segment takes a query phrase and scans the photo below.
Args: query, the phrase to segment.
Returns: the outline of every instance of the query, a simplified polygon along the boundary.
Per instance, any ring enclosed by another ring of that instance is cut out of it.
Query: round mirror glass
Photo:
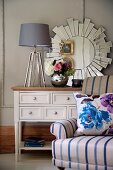
[[[86,67],[90,64],[93,59],[95,55],[95,51],[94,46],[89,39],[88,39],[84,37],[76,36],[77,37],[73,37],[72,39],[74,43],[74,54],[75,68],[78,69],[84,69],[84,67]]]

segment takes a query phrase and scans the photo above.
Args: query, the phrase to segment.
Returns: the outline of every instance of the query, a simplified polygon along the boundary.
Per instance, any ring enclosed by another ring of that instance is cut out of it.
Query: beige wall
[[[101,24],[105,29],[105,33],[107,36],[106,40],[111,40],[113,43],[113,0],[85,0],[85,17],[87,17],[91,18],[94,23],[98,28]],[[104,69],[103,72],[105,74],[113,74],[113,64],[109,65],[108,65],[107,69]],[[109,57],[113,58],[113,49],[112,47],[110,55],[109,53],[108,56]]]
[[[2,32],[2,15],[0,15],[0,40],[1,38],[0,47],[0,83],[1,91],[0,89],[1,95],[1,106],[0,119],[0,123],[6,125],[13,125],[13,93],[10,87],[17,85],[23,85],[24,81],[27,63],[29,54],[32,49],[24,47],[19,47],[18,44],[20,25],[22,23],[33,22],[46,23],[50,25],[50,30],[57,25],[66,24],[66,18],[72,17],[81,21],[82,21],[84,16],[85,11],[85,17],[91,18],[92,22],[97,26],[97,28],[101,25],[105,26],[107,36],[109,40],[113,41],[113,9],[112,11],[113,4],[113,0],[85,0],[85,6],[83,6],[83,0],[4,0],[4,7],[5,37],[5,41],[4,46],[5,44],[4,57],[3,55]],[[107,74],[113,73],[113,68],[112,70],[113,65],[111,65],[103,72]],[[2,14],[2,7],[1,9],[2,0],[0,0],[0,14]],[[109,56],[113,58],[113,50]],[[52,36],[52,30],[51,33]]]

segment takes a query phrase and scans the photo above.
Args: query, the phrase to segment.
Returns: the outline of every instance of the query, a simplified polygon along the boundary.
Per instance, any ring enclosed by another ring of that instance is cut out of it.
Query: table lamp
[[[26,87],[33,86],[36,82],[36,77],[39,82],[39,86],[41,86],[41,82],[45,88],[46,85],[45,82],[44,70],[42,64],[42,59],[41,52],[37,51],[37,47],[50,47],[51,45],[51,41],[49,33],[49,25],[45,24],[35,23],[24,23],[26,24],[21,24],[20,33],[19,42],[19,46],[34,47],[34,51],[30,53],[27,69],[24,86]]]

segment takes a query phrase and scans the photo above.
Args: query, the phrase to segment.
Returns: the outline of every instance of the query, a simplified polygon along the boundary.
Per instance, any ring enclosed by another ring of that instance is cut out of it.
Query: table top
[[[82,89],[82,87],[25,87],[19,86],[15,86],[11,88],[13,91],[81,91]]]

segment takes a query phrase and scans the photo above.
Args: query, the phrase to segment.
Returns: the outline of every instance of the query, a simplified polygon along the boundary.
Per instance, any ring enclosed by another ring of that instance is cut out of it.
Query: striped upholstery
[[[113,75],[108,76],[108,75],[104,76],[90,77],[89,77],[84,80],[82,89],[82,93],[90,95],[99,95],[109,92],[113,92]]]
[[[79,137],[74,138],[62,139],[56,140],[52,142],[52,150],[53,158],[52,160],[54,165],[61,167],[64,167],[73,168],[77,170],[113,170],[113,136],[81,136]]]
[[[62,167],[73,168],[77,170],[113,170],[113,136],[85,136],[73,137],[73,133],[77,128],[75,119],[71,119],[69,120],[61,121],[53,123],[51,126],[51,133],[56,136],[57,139],[52,142],[52,153],[53,157],[52,160],[54,165],[58,167]],[[113,92],[113,75],[108,76],[94,77],[86,78],[83,83],[82,93],[84,93],[90,95],[100,95],[107,92]]]
[[[65,139],[71,137],[73,137],[74,133],[77,128],[76,121],[77,120],[73,118],[73,119],[68,120],[58,121],[52,124],[50,128],[51,133],[56,136],[57,139]]]

